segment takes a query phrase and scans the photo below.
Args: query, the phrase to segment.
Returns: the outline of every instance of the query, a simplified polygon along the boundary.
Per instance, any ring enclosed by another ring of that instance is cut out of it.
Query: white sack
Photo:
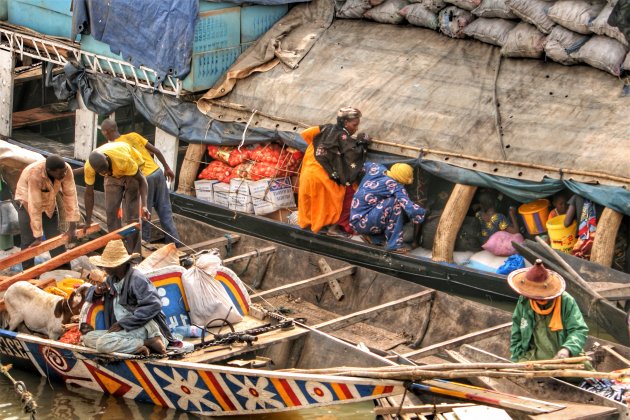
[[[543,54],[546,35],[537,30],[535,26],[522,22],[510,31],[501,50],[502,55],[508,57],[540,58]]]
[[[443,0],[411,0],[410,3],[414,4],[418,4],[422,6],[429,11],[437,14],[441,10],[447,7],[447,3]]]
[[[613,6],[606,5],[602,10],[596,18],[590,22],[589,29],[594,33],[600,35],[605,35],[614,39],[615,39],[628,47],[628,41],[620,30],[616,27],[608,24],[608,19],[613,9]]]
[[[578,34],[563,27],[558,25],[556,25],[546,39],[544,46],[546,57],[552,60],[565,65],[570,65],[578,63],[578,60],[570,55],[578,50],[591,38],[588,36]]]
[[[471,11],[476,8],[480,5],[481,0],[445,0],[446,2],[458,7],[464,10]]]
[[[568,29],[578,33],[587,34],[591,33],[589,27],[589,23],[596,18],[603,8],[605,4],[601,1],[569,0],[560,0],[548,9],[548,15],[550,19]]]
[[[510,9],[507,5],[505,0],[482,0],[479,6],[472,11],[473,14],[478,17],[489,18],[516,19],[518,18]]]
[[[198,258],[194,266],[186,271],[182,276],[182,281],[189,306],[189,314],[193,323],[204,327],[209,321],[219,318],[224,319],[227,315],[227,320],[232,323],[238,323],[244,319],[240,314],[222,285],[213,277],[217,274],[217,269],[222,268],[220,258],[214,254],[204,254]],[[249,301],[248,295],[243,288],[244,294]]]
[[[364,13],[364,17],[381,23],[394,24],[400,24],[404,19],[399,13],[399,11],[409,4],[407,0],[386,0],[384,3],[369,10]]]
[[[175,243],[170,243],[160,248],[154,252],[135,267],[140,271],[145,273],[169,266],[175,265],[179,265],[179,255]]]
[[[347,0],[343,5],[340,10],[337,11],[336,16],[340,18],[358,19],[362,18],[364,13],[372,7],[369,0]]]
[[[440,30],[443,34],[453,38],[465,38],[466,36],[463,30],[467,25],[475,19],[474,15],[467,11],[454,6],[449,6],[441,11],[438,16],[439,26],[440,24]]]
[[[516,26],[516,22],[504,19],[490,18],[479,18],[467,25],[463,30],[465,34],[478,40],[486,43],[498,46],[502,46],[505,42],[509,32]]]
[[[580,61],[588,64],[594,67],[605,71],[619,77],[621,70],[621,66],[625,58],[628,51],[627,47],[622,44],[618,41],[605,36],[595,35],[576,52],[570,55]]]
[[[435,30],[438,28],[438,18],[437,14],[427,9],[422,5],[418,3],[414,3],[407,6],[400,10],[399,13],[411,24],[415,26],[423,27],[428,28]]]
[[[548,34],[556,23],[547,16],[548,9],[555,3],[542,0],[506,0],[506,3],[512,12],[526,22],[534,25],[543,33]]]

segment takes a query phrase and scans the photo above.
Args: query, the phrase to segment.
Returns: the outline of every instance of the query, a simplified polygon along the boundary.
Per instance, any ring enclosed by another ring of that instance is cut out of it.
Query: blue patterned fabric
[[[394,250],[403,246],[403,226],[405,222],[404,214],[406,214],[413,223],[423,223],[425,213],[425,209],[411,201],[403,185],[385,174],[387,168],[382,165],[370,162],[364,164],[365,175],[359,188],[355,194],[351,206],[350,223],[357,233],[371,235],[373,242],[377,244],[386,241],[386,250]]]

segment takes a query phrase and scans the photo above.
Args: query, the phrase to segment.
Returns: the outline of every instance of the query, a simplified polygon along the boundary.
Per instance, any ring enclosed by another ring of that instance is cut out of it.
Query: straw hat
[[[548,300],[553,299],[561,295],[564,291],[566,287],[565,280],[558,273],[546,269],[539,258],[533,267],[516,270],[509,274],[507,279],[509,284],[516,292],[525,297],[536,300]]]
[[[96,266],[101,267],[113,268],[122,265],[132,259],[141,256],[136,253],[129,255],[125,246],[122,240],[118,239],[109,242],[106,246],[101,256],[94,256],[89,258],[89,261]]]

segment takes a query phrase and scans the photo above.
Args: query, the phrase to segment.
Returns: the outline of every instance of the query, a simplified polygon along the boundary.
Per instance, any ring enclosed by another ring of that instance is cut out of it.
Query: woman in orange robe
[[[346,107],[339,110],[337,114],[337,123],[311,127],[302,132],[302,136],[309,145],[303,158],[300,176],[298,198],[298,224],[303,228],[309,228],[316,233],[325,227],[327,235],[336,236],[345,236],[339,227],[349,234],[353,231],[349,223],[350,204],[365,160],[369,136],[359,135],[356,139],[351,136],[357,132],[361,115],[359,109]]]

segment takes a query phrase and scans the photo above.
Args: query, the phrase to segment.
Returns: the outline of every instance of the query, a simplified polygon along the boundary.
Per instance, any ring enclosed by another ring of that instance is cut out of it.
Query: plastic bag
[[[20,234],[18,217],[18,213],[12,201],[8,200],[0,202],[0,234],[5,235],[15,235]]]
[[[204,254],[197,259],[195,265],[182,275],[182,281],[190,309],[189,314],[193,323],[202,326],[215,319],[226,319],[231,323],[238,323],[244,319],[221,283],[215,279],[219,269],[228,270],[221,266],[221,259],[215,254]],[[249,297],[240,279],[235,278],[239,283],[240,292],[249,301]]]
[[[514,271],[525,267],[525,261],[523,257],[519,254],[515,254],[508,257],[505,261],[503,265],[499,267],[496,271],[497,274],[501,274],[506,275]]]
[[[512,234],[506,231],[499,231],[494,233],[482,247],[484,249],[497,256],[509,256],[517,253],[512,244],[512,242],[523,243],[524,239],[520,233]]]

